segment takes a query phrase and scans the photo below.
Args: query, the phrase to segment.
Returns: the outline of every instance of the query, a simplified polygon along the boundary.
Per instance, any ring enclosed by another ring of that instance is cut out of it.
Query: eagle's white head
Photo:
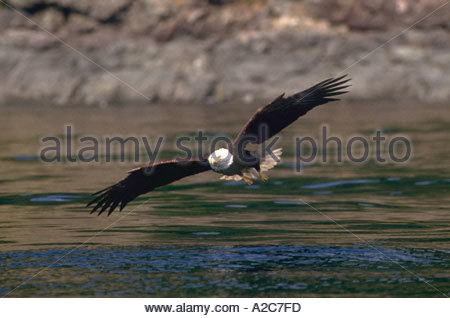
[[[228,151],[230,150],[223,148],[219,148],[221,149],[216,150],[208,157],[208,161],[212,169],[216,171],[221,171],[225,170],[230,167],[233,162],[233,155]]]

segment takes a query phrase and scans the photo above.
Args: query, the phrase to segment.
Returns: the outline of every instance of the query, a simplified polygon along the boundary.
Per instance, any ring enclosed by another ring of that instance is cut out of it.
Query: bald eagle
[[[243,180],[249,184],[259,177],[264,181],[268,179],[264,172],[274,167],[277,163],[281,154],[281,148],[273,151],[275,158],[271,154],[266,156],[262,155],[256,151],[240,150],[242,154],[246,156],[246,161],[237,152],[237,145],[241,145],[241,141],[248,140],[255,144],[261,144],[276,134],[315,107],[319,105],[338,100],[335,96],[347,93],[343,90],[351,85],[345,85],[349,80],[345,75],[340,77],[327,79],[303,91],[287,97],[282,94],[271,103],[257,110],[240,131],[230,147],[216,150],[205,158],[196,157],[189,160],[172,160],[156,162],[150,165],[131,170],[127,177],[115,184],[93,194],[94,198],[87,204],[88,207],[95,204],[91,212],[99,211],[98,216],[108,209],[108,216],[119,206],[120,212],[127,204],[138,196],[154,189],[171,183],[180,179],[210,170],[222,175],[221,179],[232,180]],[[266,126],[268,133],[261,134],[261,126]]]

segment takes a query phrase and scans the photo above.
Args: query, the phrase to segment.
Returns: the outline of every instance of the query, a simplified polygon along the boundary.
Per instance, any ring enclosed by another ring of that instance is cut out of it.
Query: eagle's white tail
[[[278,148],[272,152],[275,157],[274,159],[271,154],[266,155],[260,162],[260,168],[261,172],[267,171],[273,168],[280,160],[282,153],[282,148]],[[243,176],[237,175],[228,176],[224,175],[220,179],[224,180],[239,181],[244,177],[248,179],[258,179],[260,175],[255,168],[247,168],[242,171]],[[261,158],[261,154],[257,152],[253,152],[252,155],[257,156],[255,157]]]

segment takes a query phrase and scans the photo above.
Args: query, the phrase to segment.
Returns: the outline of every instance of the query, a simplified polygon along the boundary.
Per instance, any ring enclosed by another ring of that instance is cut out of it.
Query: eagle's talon
[[[253,184],[253,180],[247,177],[243,177],[243,179],[248,185],[252,185]]]
[[[265,175],[261,172],[260,173],[260,177],[263,182],[267,182],[269,179],[269,177]]]

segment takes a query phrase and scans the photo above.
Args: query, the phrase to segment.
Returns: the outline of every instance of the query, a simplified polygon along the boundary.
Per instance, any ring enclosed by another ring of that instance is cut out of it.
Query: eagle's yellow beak
[[[214,158],[211,158],[211,162],[214,166],[217,162],[218,161]]]

